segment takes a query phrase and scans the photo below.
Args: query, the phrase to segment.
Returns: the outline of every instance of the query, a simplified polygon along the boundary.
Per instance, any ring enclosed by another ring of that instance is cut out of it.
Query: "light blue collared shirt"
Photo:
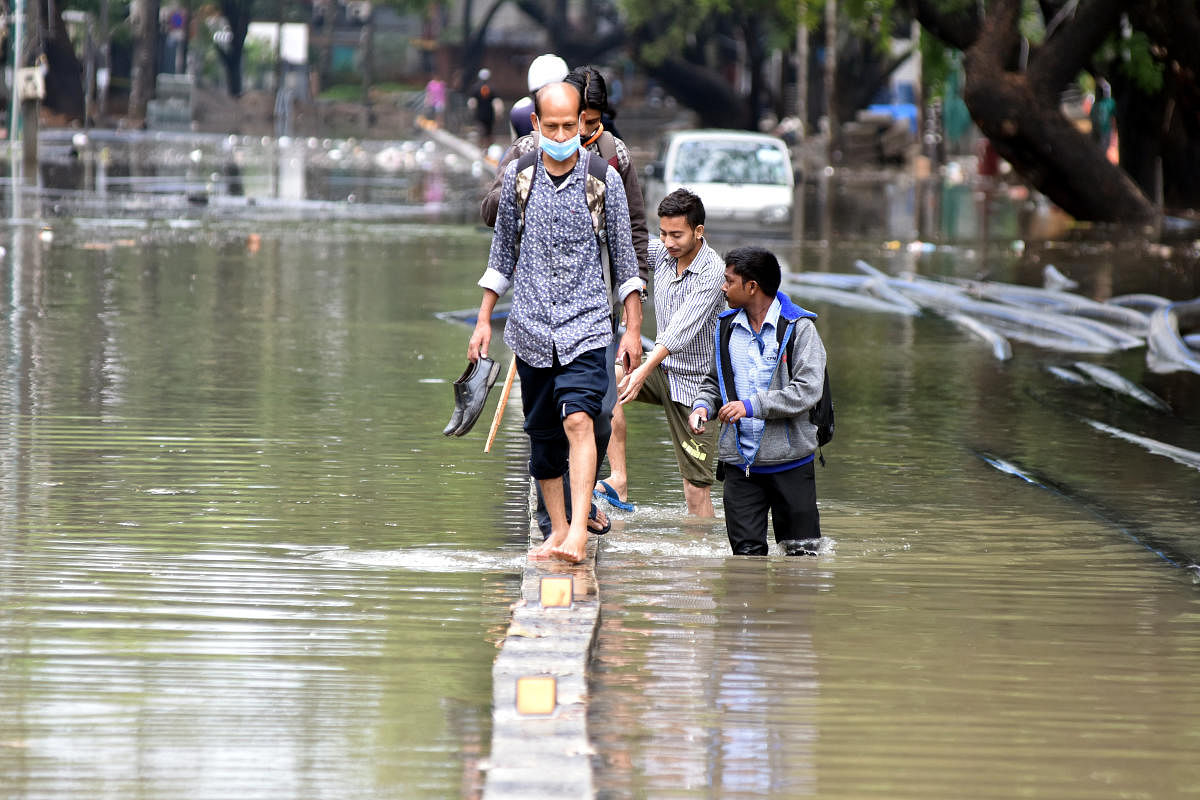
[[[738,310],[731,322],[729,353],[738,398],[749,398],[769,388],[770,381],[778,363],[778,351],[777,330],[781,308],[779,300],[775,297],[768,309],[760,332],[754,332],[744,309]],[[754,417],[754,410],[749,400],[743,399],[748,415],[738,422],[739,430],[739,450],[744,460],[749,464],[754,458],[765,421]]]

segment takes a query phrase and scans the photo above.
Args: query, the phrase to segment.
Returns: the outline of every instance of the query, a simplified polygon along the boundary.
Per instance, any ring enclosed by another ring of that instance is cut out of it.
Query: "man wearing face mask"
[[[624,186],[629,210],[632,239],[638,262],[639,275],[646,287],[650,279],[648,248],[649,238],[643,198],[634,164],[625,142],[606,130],[601,117],[611,112],[605,80],[598,70],[589,66],[576,68],[568,73],[565,81],[578,89],[583,99],[584,116],[581,133],[582,145],[617,169]],[[507,164],[538,148],[538,132],[534,132],[517,139],[502,158],[495,178],[481,204],[481,216],[486,225],[494,226],[501,192],[501,183]]]
[[[590,166],[591,154],[580,146],[582,99],[578,89],[566,83],[553,83],[536,93],[534,123],[539,135],[540,156],[526,173],[531,177],[523,214],[517,203],[518,163],[510,163],[504,170],[488,267],[479,283],[484,290],[476,326],[468,346],[468,359],[473,362],[488,354],[491,337],[491,317],[498,298],[512,287],[514,299],[503,336],[516,357],[521,384],[526,433],[530,440],[530,473],[538,482],[550,519],[551,535],[531,554],[536,558],[581,562],[586,553],[588,512],[598,462],[594,426],[611,380],[611,361],[605,352],[613,337],[607,281],[589,200],[603,192],[603,214],[614,292],[623,305],[627,328],[620,341],[615,359],[628,364],[641,355],[641,283],[630,233],[629,214],[623,185],[616,170],[606,165],[601,188]],[[570,465],[571,515],[568,523],[562,478]]]
[[[606,84],[600,72],[592,67],[578,67],[567,74],[565,81],[578,89],[583,99],[583,116],[581,143],[594,156],[598,156],[617,169],[624,185],[629,211],[631,233],[643,290],[648,286],[650,275],[648,252],[649,239],[642,193],[629,149],[623,141],[605,129],[601,116],[610,111]],[[539,149],[539,134],[535,131],[516,140],[502,159],[493,183],[481,204],[481,216],[487,225],[494,227],[506,166]],[[611,428],[610,421],[616,397],[615,377],[601,415],[596,424],[596,443],[602,462],[608,445]],[[592,506],[592,531],[607,531],[608,519],[602,504]],[[535,516],[544,535],[549,536],[550,524],[539,492]],[[542,66],[554,63],[548,55],[534,60]],[[569,496],[569,478],[563,478]],[[535,115],[530,112],[528,122],[532,125]],[[535,78],[531,64],[531,84]],[[615,356],[615,348],[610,347],[611,355]]]

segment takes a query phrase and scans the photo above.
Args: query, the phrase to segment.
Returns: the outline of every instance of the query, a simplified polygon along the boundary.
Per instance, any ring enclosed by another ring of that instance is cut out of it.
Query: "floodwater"
[[[3,236],[0,407],[0,795],[17,798],[387,798],[478,796],[490,739],[491,665],[517,591],[526,527],[525,443],[514,401],[490,455],[481,453],[491,410],[467,438],[442,438],[469,331],[434,314],[473,305],[490,237],[471,223],[465,172],[430,170],[447,188],[442,209],[422,195],[397,193],[388,212],[350,219],[317,204],[311,186],[391,186],[376,168],[305,172],[306,191],[272,216],[266,199],[242,213],[216,200],[138,216],[129,199],[52,192],[11,201]],[[589,720],[601,797],[1178,797],[1200,792],[1200,597],[1190,565],[1199,558],[1200,472],[1091,425],[1089,421],[1200,452],[1200,376],[1150,374],[1143,349],[1095,359],[1169,400],[1168,414],[1099,389],[1063,384],[1045,369],[1082,358],[1016,344],[1009,362],[944,320],[874,314],[812,303],[830,355],[838,431],[817,478],[825,540],[816,558],[730,558],[722,524],[687,521],[663,422],[648,405],[630,411],[634,514],[618,515],[598,559],[602,609]],[[1200,294],[1195,244],[1158,245],[1095,233],[1021,247],[1021,203],[953,187],[930,195],[899,186],[810,185],[798,242],[777,245],[790,267],[844,272],[860,257],[882,269],[1039,283],[1042,265],[1052,262],[1096,297],[1145,290],[1181,300]],[[708,232],[719,251],[737,243],[736,232]]]

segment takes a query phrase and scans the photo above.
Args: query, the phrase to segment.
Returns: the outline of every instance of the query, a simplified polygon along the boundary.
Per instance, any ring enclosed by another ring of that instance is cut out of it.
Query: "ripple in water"
[[[396,550],[356,551],[338,549],[318,552],[306,557],[311,559],[348,564],[406,569],[411,571],[444,573],[455,572],[511,572],[520,570],[525,562],[525,554],[515,555],[500,553],[487,553],[475,551],[422,549]]]

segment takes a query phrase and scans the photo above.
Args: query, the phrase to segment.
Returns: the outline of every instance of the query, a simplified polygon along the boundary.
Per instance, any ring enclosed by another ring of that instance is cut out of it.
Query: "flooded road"
[[[173,219],[24,213],[3,232],[0,406],[0,788],[22,798],[477,797],[490,738],[491,666],[517,591],[526,528],[525,439],[513,404],[491,455],[481,454],[485,428],[459,441],[442,437],[469,330],[433,315],[473,305],[490,237],[472,224],[243,217],[199,211]],[[813,559],[729,558],[722,523],[688,522],[664,423],[647,405],[630,412],[630,477],[639,511],[618,517],[597,561],[603,606],[589,718],[601,797],[1179,797],[1200,790],[1200,596],[1188,567],[1199,555],[1200,471],[1098,430],[1088,421],[1200,451],[1200,375],[1149,373],[1143,348],[1096,359],[1168,400],[1164,413],[1094,387],[1068,386],[1046,370],[1080,358],[1020,344],[1003,363],[983,343],[938,317],[903,318],[811,303],[828,349],[839,426],[817,477],[825,546]],[[909,247],[947,217],[939,198],[840,188],[835,215],[806,217],[802,243],[778,246],[790,267],[847,273],[859,257],[884,270],[1037,283],[1050,260],[1094,296],[1149,290],[1178,300],[1199,294],[1194,246],[1085,241],[1018,246],[1018,212],[1002,211],[980,224],[970,195],[952,241]],[[708,232],[720,252],[737,243],[735,235]]]

